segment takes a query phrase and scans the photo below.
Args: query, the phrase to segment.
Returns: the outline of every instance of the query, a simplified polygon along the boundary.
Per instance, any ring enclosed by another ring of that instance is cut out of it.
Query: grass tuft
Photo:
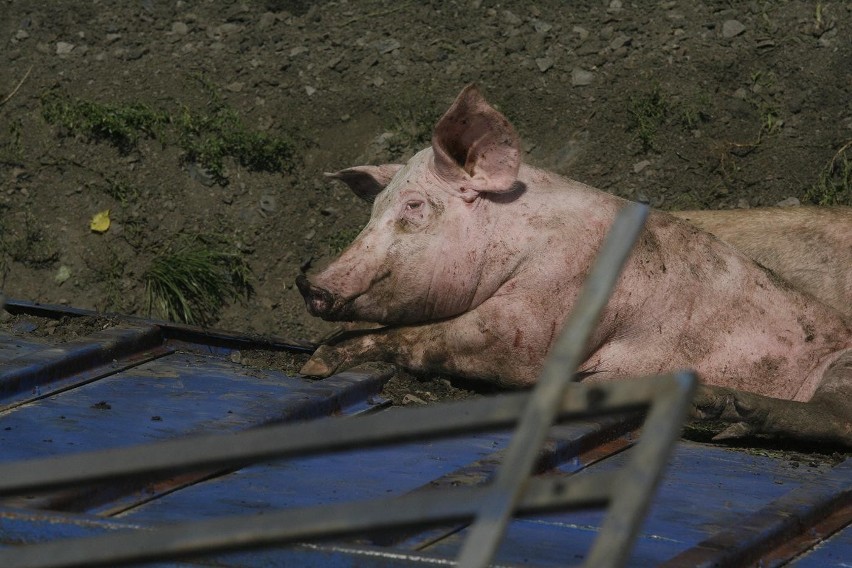
[[[163,144],[176,143],[183,152],[185,161],[197,163],[210,172],[213,178],[224,186],[227,182],[224,167],[224,158],[232,158],[248,169],[255,171],[292,173],[299,164],[298,144],[288,135],[256,132],[247,128],[238,114],[224,103],[209,84],[202,82],[210,97],[204,111],[196,111],[184,106],[175,115],[143,104],[110,104],[71,98],[57,89],[53,89],[42,95],[42,114],[46,121],[73,135],[81,135],[93,141],[110,143],[124,154],[136,148],[141,137],[160,139]]]
[[[167,113],[142,104],[130,104],[122,105],[101,103],[71,98],[57,89],[51,89],[42,96],[43,116],[48,123],[62,127],[71,133],[85,136],[91,140],[109,142],[125,154],[137,145],[140,135],[155,137],[158,131],[171,120]]]
[[[840,148],[821,172],[817,182],[806,191],[803,200],[807,203],[824,206],[844,205],[852,206],[852,141],[849,141]]]
[[[631,96],[628,105],[628,130],[635,132],[642,144],[643,151],[647,152],[654,148],[654,138],[658,129],[663,123],[667,115],[669,106],[659,86],[655,85],[649,92],[636,96]]]
[[[212,322],[225,302],[250,294],[251,288],[249,283],[250,269],[242,256],[219,243],[212,243],[202,238],[195,238],[183,242],[174,248],[154,258],[149,268],[144,275],[147,310],[149,317],[154,310],[165,319],[192,324],[206,325]]]

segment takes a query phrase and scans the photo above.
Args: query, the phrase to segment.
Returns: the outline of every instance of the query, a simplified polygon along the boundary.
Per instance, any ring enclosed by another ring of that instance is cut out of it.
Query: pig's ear
[[[399,164],[385,164],[377,166],[358,166],[342,170],[335,173],[324,173],[327,178],[336,179],[346,183],[357,196],[369,202],[373,201],[378,193],[380,193],[403,166]]]
[[[479,192],[506,192],[511,190],[516,180],[520,164],[519,138],[513,127],[503,115],[488,104],[475,85],[469,85],[460,94],[435,127],[432,140],[436,170],[439,175],[451,182],[454,191],[467,201],[472,201]]]

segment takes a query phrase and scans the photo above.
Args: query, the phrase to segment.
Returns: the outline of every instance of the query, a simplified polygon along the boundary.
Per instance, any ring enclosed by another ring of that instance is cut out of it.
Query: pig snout
[[[332,316],[335,310],[336,303],[336,297],[332,292],[311,283],[304,274],[299,274],[296,279],[296,284],[305,301],[307,309],[311,315],[326,319]]]

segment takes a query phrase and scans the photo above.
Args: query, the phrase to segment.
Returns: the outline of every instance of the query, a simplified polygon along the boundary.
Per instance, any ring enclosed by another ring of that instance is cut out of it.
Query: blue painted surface
[[[699,543],[721,529],[727,529],[740,523],[744,517],[754,512],[798,486],[809,481],[818,472],[827,468],[792,467],[783,461],[690,442],[681,442],[676,450],[633,551],[629,565],[639,567],[656,565]],[[596,537],[605,516],[601,511],[583,511],[532,517],[512,522],[500,547],[499,558],[507,563],[536,565],[543,556],[554,560],[560,558],[570,562],[582,562]],[[600,462],[577,474],[581,476],[623,467],[632,452],[626,451]],[[468,531],[462,531],[427,549],[431,552],[451,556],[457,553]]]
[[[824,542],[819,544],[808,554],[792,561],[789,566],[797,568],[852,568],[852,524],[840,531]]]
[[[0,370],[9,365],[10,361],[16,358],[25,356],[30,353],[44,348],[49,343],[38,338],[19,335],[10,333],[0,330]]]
[[[341,453],[256,465],[210,481],[200,483],[143,505],[118,517],[129,522],[151,523],[172,522],[228,515],[246,514],[271,510],[380,498],[400,495],[426,485],[431,481],[461,468],[504,447],[507,439],[505,435],[479,435],[460,438]]]
[[[227,355],[249,339],[219,336],[207,344],[182,339],[173,343],[182,350],[0,413],[0,462],[124,446],[197,434],[232,432],[275,422],[302,420],[336,413],[343,407],[363,402],[379,388],[379,382],[348,373],[322,382],[290,377],[279,371],[250,368],[230,361]],[[129,526],[144,526],[399,495],[425,487],[442,476],[451,474],[506,447],[507,434],[494,433],[258,464],[181,487],[141,495],[118,494],[85,510],[98,513],[129,507],[112,519],[40,511],[0,509],[0,544],[85,536]],[[719,531],[742,523],[746,517],[818,474],[822,468],[794,467],[783,461],[684,441],[678,447],[632,555],[630,566],[652,566],[692,547]],[[602,522],[602,512],[577,512],[537,516],[511,522],[497,559],[505,563],[561,566],[582,562]],[[215,555],[217,564],[232,566],[405,566],[413,560],[401,544],[395,549],[337,543]],[[49,340],[0,332],[0,373],[49,351]],[[849,527],[794,564],[803,567],[849,566],[852,559],[852,531]],[[425,554],[455,557],[466,531],[448,535],[426,549]],[[628,451],[607,458],[577,475],[621,468],[630,455]],[[563,474],[575,471],[577,462],[563,465]],[[435,560],[425,557],[417,561],[429,566]],[[427,534],[440,535],[441,528]]]

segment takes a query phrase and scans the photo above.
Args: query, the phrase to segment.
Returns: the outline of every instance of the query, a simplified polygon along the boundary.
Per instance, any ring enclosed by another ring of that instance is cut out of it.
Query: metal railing
[[[232,434],[188,438],[138,446],[0,465],[0,495],[13,495],[157,473],[239,466],[273,458],[286,458],[393,444],[516,426],[503,462],[492,481],[476,487],[444,488],[377,500],[291,509],[255,516],[229,517],[6,548],[0,551],[0,567],[113,566],[320,539],[337,538],[379,530],[429,526],[447,522],[472,522],[457,563],[468,568],[489,565],[511,515],[609,505],[604,524],[585,561],[588,566],[623,566],[675,441],[678,437],[695,384],[694,374],[685,372],[598,385],[572,383],[589,339],[648,213],[646,207],[631,204],[620,212],[536,387],[532,391],[342,419],[331,418],[296,424],[271,426]],[[641,437],[622,470],[563,477],[532,478],[529,474],[554,422],[636,411],[647,411]]]

